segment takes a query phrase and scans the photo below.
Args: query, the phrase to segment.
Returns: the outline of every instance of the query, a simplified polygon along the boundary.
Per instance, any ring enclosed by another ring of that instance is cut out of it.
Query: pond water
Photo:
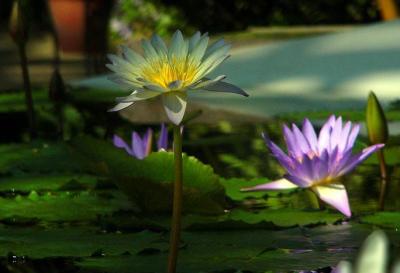
[[[213,173],[207,174],[211,180],[218,178],[218,187],[206,183],[202,186],[210,190],[204,192],[205,196],[192,193],[188,198],[188,210],[185,214],[178,272],[185,273],[235,273],[296,272],[302,270],[314,270],[327,273],[341,260],[353,260],[364,239],[376,228],[383,228],[390,239],[393,256],[400,252],[400,198],[400,167],[397,146],[389,146],[387,150],[388,168],[390,176],[384,213],[378,211],[380,179],[376,158],[372,157],[351,174],[343,178],[343,182],[347,187],[354,216],[348,219],[328,207],[318,209],[306,191],[296,190],[275,192],[239,193],[241,187],[264,183],[268,178],[275,179],[282,175],[282,170],[269,155],[259,135],[261,131],[268,129],[273,138],[279,139],[279,122],[265,126],[248,126],[237,128],[222,124],[210,129],[197,125],[186,129],[185,151],[212,165],[218,176]],[[135,176],[135,171],[143,167],[140,163],[125,164],[132,159],[112,147],[107,141],[81,139],[64,144],[56,143],[43,143],[1,146],[0,209],[0,272],[35,272],[155,273],[164,272],[168,251],[170,213],[166,205],[170,200],[168,188],[156,188],[149,173]],[[129,198],[113,184],[120,179],[126,179],[140,189],[147,188],[142,197]],[[200,163],[192,162],[193,166],[205,173],[212,172]],[[121,176],[106,175],[107,171],[115,168]],[[209,203],[196,203],[196,199],[201,197]],[[209,208],[224,208],[219,213]],[[222,191],[223,202],[217,201]],[[146,203],[144,199],[151,199],[150,205]],[[214,204],[207,198],[212,195]],[[156,189],[162,192],[155,195]],[[186,180],[188,184],[195,182]],[[357,146],[362,147],[361,141]]]

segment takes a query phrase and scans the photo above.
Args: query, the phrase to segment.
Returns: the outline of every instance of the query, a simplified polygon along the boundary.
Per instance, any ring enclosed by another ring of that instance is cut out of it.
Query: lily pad
[[[396,230],[400,229],[400,213],[398,212],[378,212],[373,214],[362,217],[360,221],[363,223],[375,225],[380,227],[391,228],[395,229]]]
[[[86,137],[74,140],[70,145],[82,155],[87,168],[93,172],[100,173],[111,176],[114,181],[124,193],[144,211],[148,213],[163,212],[169,212],[172,204],[172,183],[174,180],[173,168],[174,164],[174,155],[169,152],[159,152],[151,154],[143,160],[138,160],[128,155],[123,151],[114,148],[111,144]],[[184,208],[186,212],[193,212],[209,214],[215,214],[222,213],[225,205],[226,205],[224,188],[219,182],[219,177],[216,175],[211,167],[200,162],[196,158],[184,155],[183,160],[184,202]]]

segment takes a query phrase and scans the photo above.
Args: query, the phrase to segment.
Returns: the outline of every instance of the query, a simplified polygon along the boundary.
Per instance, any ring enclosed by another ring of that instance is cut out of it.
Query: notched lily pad
[[[125,192],[135,204],[139,206],[144,212],[151,213],[170,212],[172,203],[172,183],[174,179],[173,167],[174,165],[174,157],[172,153],[168,152],[159,152],[151,154],[143,160],[138,160],[115,148],[109,143],[86,137],[83,137],[72,141],[71,146],[82,154],[86,159],[86,167],[93,172],[99,172],[104,174],[110,176],[123,192]],[[211,167],[200,162],[196,158],[184,155],[183,160],[184,200],[184,207],[186,212],[192,212],[210,214],[217,214],[222,213],[226,204],[224,188],[219,182],[219,177],[216,175]]]

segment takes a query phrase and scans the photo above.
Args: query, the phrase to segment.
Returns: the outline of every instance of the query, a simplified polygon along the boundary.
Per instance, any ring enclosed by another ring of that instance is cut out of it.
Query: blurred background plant
[[[153,33],[157,33],[162,36],[165,36],[180,28],[185,31],[192,30],[187,24],[179,10],[174,6],[168,6],[159,0],[118,0],[116,1],[111,22],[111,39],[118,44],[122,41],[132,38],[132,33],[136,34],[136,39],[149,36]]]

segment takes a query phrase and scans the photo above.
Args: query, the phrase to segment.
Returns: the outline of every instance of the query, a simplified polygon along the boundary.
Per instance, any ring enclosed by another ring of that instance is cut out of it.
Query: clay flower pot
[[[113,1],[111,0],[49,0],[49,4],[56,30],[59,40],[61,49],[65,52],[74,52],[97,53],[105,52],[107,45],[107,28]]]

